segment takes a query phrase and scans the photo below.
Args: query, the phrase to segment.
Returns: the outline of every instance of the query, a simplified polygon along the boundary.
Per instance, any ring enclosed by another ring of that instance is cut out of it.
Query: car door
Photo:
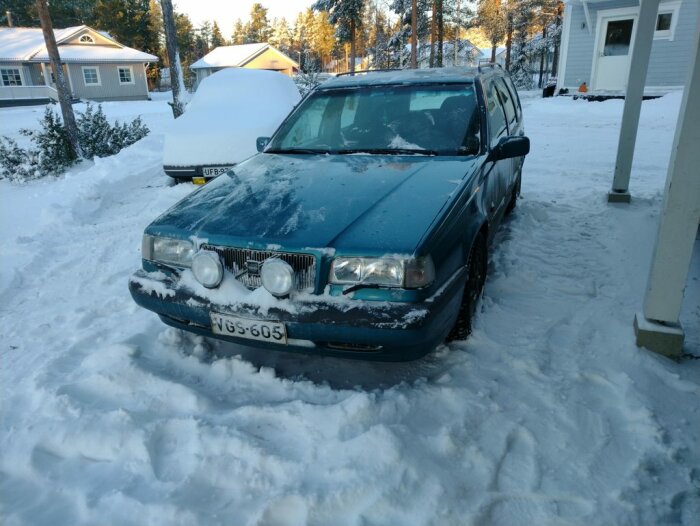
[[[507,122],[509,136],[520,136],[524,135],[524,130],[518,115],[518,107],[513,96],[506,83],[504,78],[497,78],[493,80],[495,88],[505,113]],[[509,169],[503,172],[507,195],[510,196],[510,191],[515,183],[523,158],[519,157],[510,160]]]
[[[488,161],[487,164],[493,165],[485,167],[490,171],[487,178],[488,191],[487,196],[487,213],[490,222],[497,221],[507,202],[506,196],[509,188],[509,180],[513,167],[511,158],[497,161]],[[488,146],[489,152],[494,148],[502,138],[508,136],[508,129],[506,117],[502,102],[499,98],[494,81],[496,79],[486,79],[483,83],[488,125]]]

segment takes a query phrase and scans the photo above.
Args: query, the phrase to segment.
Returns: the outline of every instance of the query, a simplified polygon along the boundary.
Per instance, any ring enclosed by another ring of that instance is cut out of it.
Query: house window
[[[672,13],[660,13],[657,18],[656,31],[670,31],[672,18]]]
[[[79,39],[79,43],[93,44],[95,43],[94,39],[89,35],[82,35]]]
[[[21,76],[19,68],[4,68],[0,70],[0,77],[2,81],[2,86],[21,86],[23,85]]]
[[[133,76],[133,72],[132,67],[118,67],[119,83],[122,84],[134,84]]]
[[[673,40],[674,36],[675,28],[678,17],[678,13],[680,6],[680,2],[676,1],[671,2],[662,2],[659,7],[655,29],[654,38],[657,39],[662,39]]]
[[[82,69],[84,81],[85,86],[100,86],[101,82],[99,73],[99,69],[96,67],[83,67]]]

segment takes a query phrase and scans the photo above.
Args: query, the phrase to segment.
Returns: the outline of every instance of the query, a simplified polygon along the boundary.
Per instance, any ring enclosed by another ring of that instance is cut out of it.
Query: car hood
[[[318,248],[333,248],[348,251],[359,250],[377,253],[413,253],[438,214],[454,196],[458,187],[473,170],[474,158],[379,155],[293,155],[261,154],[253,157],[189,195],[150,225],[146,232],[153,234],[192,237],[221,245],[268,247],[275,244],[285,249]]]

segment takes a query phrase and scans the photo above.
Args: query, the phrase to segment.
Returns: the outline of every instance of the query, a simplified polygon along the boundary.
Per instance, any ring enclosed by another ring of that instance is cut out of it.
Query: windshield
[[[364,153],[447,155],[467,155],[479,153],[480,144],[480,123],[473,84],[451,85],[370,86],[317,91],[304,101],[298,109],[277,132],[266,152],[271,153],[329,153],[333,154]]]

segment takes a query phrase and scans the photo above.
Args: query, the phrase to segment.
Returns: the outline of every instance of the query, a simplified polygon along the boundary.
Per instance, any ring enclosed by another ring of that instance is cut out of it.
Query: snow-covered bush
[[[10,138],[0,137],[0,179],[8,179],[14,181],[18,181],[31,179],[35,177],[36,169],[36,159],[33,155],[35,150],[27,150],[19,147],[16,141]]]
[[[77,122],[79,133],[79,141],[85,157],[91,159],[95,157],[103,157],[115,154],[124,148],[136,142],[148,134],[149,130],[143,123],[139,116],[129,124],[116,122],[111,126],[99,104],[96,111],[93,105],[88,103],[85,112],[78,115]]]
[[[30,138],[32,146],[28,148],[21,148],[12,138],[0,137],[0,179],[5,178],[15,181],[24,181],[51,175],[59,175],[77,161],[68,142],[68,135],[58,114],[54,112],[51,106],[47,106],[38,127],[34,129],[21,129],[19,133]],[[78,126],[78,139],[85,158],[89,159],[116,154],[122,149],[136,142],[150,133],[139,117],[129,123],[121,123],[117,120],[112,127],[99,104],[96,111],[92,105],[88,104],[85,112],[79,115],[76,121]]]

